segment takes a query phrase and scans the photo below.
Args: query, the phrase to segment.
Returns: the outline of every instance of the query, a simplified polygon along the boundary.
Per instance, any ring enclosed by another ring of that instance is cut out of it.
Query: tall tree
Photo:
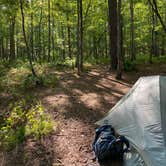
[[[165,33],[166,33],[166,26],[160,14],[158,9],[157,2],[156,0],[148,0],[149,4],[151,5],[153,10],[158,18],[162,26]]]
[[[15,18],[16,18],[15,14],[11,17],[10,22],[10,59],[14,59],[15,57],[15,36],[14,38],[15,32]]]
[[[48,62],[50,62],[50,57],[51,55],[50,56],[51,50],[51,22],[50,9],[50,0],[48,0]]]
[[[83,11],[82,4],[82,0],[77,0],[77,18],[78,16],[77,20],[78,18],[77,23],[77,59],[76,61],[77,65],[78,72],[79,76],[80,74],[83,69]]]
[[[25,29],[25,21],[23,3],[24,5],[24,0],[20,0],[20,6],[22,21],[22,30],[24,38],[24,39],[26,46],[26,47],[28,58],[30,65],[30,66],[33,76],[37,77],[36,73],[33,66],[31,53],[29,45],[27,39]]]
[[[34,60],[34,26],[33,19],[34,21],[33,10],[33,0],[31,0],[31,17],[30,15],[31,19],[31,31],[30,42],[31,50],[32,60]]]
[[[135,49],[134,36],[134,5],[133,0],[130,0],[130,39],[131,37],[130,42],[130,47],[131,59],[132,61],[136,59],[135,53]]]
[[[111,60],[111,69],[116,70],[117,68],[118,61],[117,56],[117,0],[108,0],[108,15],[109,19],[108,17],[109,29],[109,52]]]
[[[123,78],[122,77],[122,62],[123,64],[122,59],[122,47],[121,42],[122,38],[121,34],[122,35],[121,29],[122,31],[121,26],[122,28],[121,12],[121,0],[118,0],[117,15],[117,57],[118,61],[117,72],[116,78],[119,79]]]
[[[72,56],[71,53],[72,55],[71,50],[71,30],[70,25],[69,12],[71,10],[67,10],[66,14],[67,24],[67,28],[68,42],[68,55],[71,59],[72,57]],[[69,2],[70,1],[66,0],[66,5],[68,9],[69,7]]]

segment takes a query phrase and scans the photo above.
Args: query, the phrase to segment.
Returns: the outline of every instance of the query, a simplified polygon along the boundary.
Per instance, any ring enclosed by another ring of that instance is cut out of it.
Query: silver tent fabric
[[[166,136],[166,130],[165,126],[166,122],[166,77],[162,76],[152,76],[150,77],[142,77],[137,81],[133,87],[111,110],[108,115],[96,123],[99,125],[107,124],[111,124],[119,134],[127,137],[130,142],[132,148],[130,153],[125,156],[125,166],[166,166],[166,148],[165,144]]]

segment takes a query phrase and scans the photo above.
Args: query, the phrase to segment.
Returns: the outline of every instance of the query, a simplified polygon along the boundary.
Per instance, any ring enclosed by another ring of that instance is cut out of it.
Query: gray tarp
[[[166,148],[165,144],[166,138],[166,77],[162,76],[152,76],[150,77],[141,77],[132,88],[129,93],[124,96],[111,110],[106,117],[97,122],[98,125],[111,124],[119,134],[126,136],[130,142],[132,148],[130,153],[125,156],[125,166],[166,166]]]

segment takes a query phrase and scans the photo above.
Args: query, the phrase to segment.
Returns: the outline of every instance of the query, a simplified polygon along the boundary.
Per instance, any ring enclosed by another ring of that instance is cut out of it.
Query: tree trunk
[[[66,54],[65,47],[66,43],[65,45],[65,34],[63,24],[61,27],[62,33],[61,31],[62,35],[62,41],[63,39],[62,44],[62,57],[64,61],[66,58]]]
[[[0,58],[3,59],[2,52],[2,37],[0,35]]]
[[[136,59],[135,53],[135,49],[134,36],[134,7],[133,0],[130,0],[130,49],[131,55],[130,53],[131,58],[131,62],[132,61]]]
[[[111,62],[111,69],[116,70],[117,68],[118,61],[117,56],[117,0],[108,0],[108,14],[109,20],[108,18],[109,26],[109,51]]]
[[[31,49],[32,62],[33,60],[34,62],[34,41],[33,36],[34,38],[33,34],[34,36],[34,31],[33,18],[33,11],[31,11],[31,40],[30,38],[31,44],[30,43]],[[31,0],[31,8],[33,8],[33,0]]]
[[[108,47],[107,34],[108,33],[107,30],[108,29],[107,26],[107,21],[105,24],[105,35],[104,33],[105,39],[105,57],[109,56],[108,55]]]
[[[122,47],[121,42],[122,38],[121,33],[122,35],[121,30],[122,25],[121,20],[121,0],[118,0],[118,4],[117,17],[117,56],[118,60],[117,73],[116,78],[118,79],[122,79]]]
[[[23,0],[20,0],[20,6],[22,21],[22,28],[24,39],[26,46],[28,57],[28,61],[29,59],[30,66],[33,76],[37,77],[36,73],[33,67],[31,54],[29,46],[27,40],[25,29],[25,20],[24,15],[23,4]]]
[[[158,31],[154,30],[154,54],[157,58],[159,56],[159,52],[158,39]],[[156,28],[157,24],[157,17],[154,13],[154,25]]]
[[[41,40],[42,40],[41,34],[42,24],[43,13],[43,9],[41,5],[40,12],[40,17],[38,31],[38,54],[39,60],[41,60],[42,48],[42,44]],[[43,0],[42,1],[41,3],[43,4]]]
[[[55,27],[55,22],[53,12],[52,13],[52,38],[51,36],[52,40],[52,55],[54,60],[55,58],[55,38],[54,40],[55,33],[54,35]]]
[[[71,29],[69,23],[70,19],[69,21],[69,15],[68,10],[66,14],[67,22],[67,26],[68,40],[68,54],[69,58],[72,58],[71,45]],[[68,6],[68,2],[69,4],[68,0],[66,0],[67,8]]]
[[[165,33],[166,33],[166,25],[164,23],[164,21],[163,21],[161,16],[158,10],[157,1],[155,0],[150,1],[152,0],[148,0],[149,4],[151,5],[152,9],[158,18],[160,22],[160,23],[162,26]]]
[[[83,67],[83,22],[82,7],[82,0],[77,0],[77,12],[78,18],[77,33],[77,57],[76,64],[77,62],[78,75],[80,75],[81,71],[82,73]]]
[[[15,40],[14,36],[15,32],[15,16],[13,16],[10,22],[10,58],[11,60],[15,59]]]
[[[50,13],[50,0],[48,0],[48,62],[50,62],[50,58],[51,46],[51,26]]]

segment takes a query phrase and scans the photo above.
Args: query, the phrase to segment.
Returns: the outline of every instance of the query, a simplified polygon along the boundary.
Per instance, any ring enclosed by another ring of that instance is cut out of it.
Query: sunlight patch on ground
[[[87,93],[83,95],[80,97],[80,100],[88,107],[93,107],[91,108],[95,107],[93,108],[97,107],[100,108],[101,106],[100,100],[100,96],[95,93]]]
[[[80,95],[80,96],[85,94],[80,90],[75,88],[73,89],[72,90],[73,94]]]
[[[50,105],[52,107],[58,107],[65,106],[63,107],[67,106],[70,106],[71,104],[69,100],[69,96],[68,96],[64,94],[57,94],[59,95],[52,96],[48,96],[43,99],[44,103],[46,103]]]

